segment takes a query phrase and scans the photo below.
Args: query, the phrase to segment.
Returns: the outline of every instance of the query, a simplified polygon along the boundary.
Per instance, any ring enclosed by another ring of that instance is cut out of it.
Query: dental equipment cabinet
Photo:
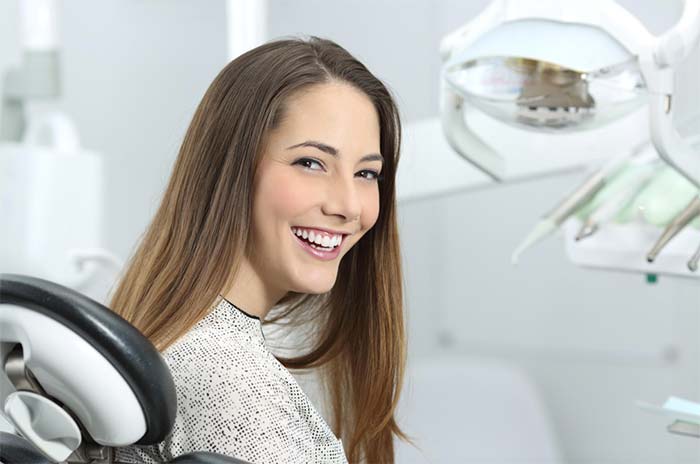
[[[22,0],[18,4],[22,57],[20,65],[5,72],[1,83],[2,109],[0,124],[0,217],[12,219],[3,223],[3,245],[0,249],[1,271],[30,274],[77,289],[97,299],[101,298],[101,290],[94,292],[104,268],[115,273],[124,265],[119,258],[102,246],[102,214],[104,174],[102,155],[81,148],[77,127],[68,115],[56,110],[30,111],[32,103],[50,104],[61,96],[58,3],[54,0]]]

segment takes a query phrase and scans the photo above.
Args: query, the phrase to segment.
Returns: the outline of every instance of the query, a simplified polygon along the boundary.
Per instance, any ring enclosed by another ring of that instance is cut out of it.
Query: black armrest
[[[250,464],[250,463],[228,456],[215,453],[200,451],[202,452],[193,452],[179,456],[167,463],[169,464]]]

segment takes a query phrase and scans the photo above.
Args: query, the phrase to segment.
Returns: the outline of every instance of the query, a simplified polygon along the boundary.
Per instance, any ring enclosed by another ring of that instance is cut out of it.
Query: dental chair
[[[158,351],[138,330],[111,310],[80,293],[50,281],[18,274],[0,274],[0,423],[0,462],[6,464],[82,463],[114,464],[115,446],[150,445],[163,441],[173,426],[176,414],[176,391],[168,366]],[[173,458],[169,464],[249,464],[235,458],[208,452],[193,452]]]

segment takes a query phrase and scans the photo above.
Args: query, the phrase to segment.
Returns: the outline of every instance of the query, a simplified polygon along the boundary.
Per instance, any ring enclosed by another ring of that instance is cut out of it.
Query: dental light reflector
[[[645,102],[645,87],[636,59],[614,38],[599,28],[584,25],[539,19],[523,19],[502,24],[490,30],[470,45],[453,53],[443,69],[445,80],[472,105],[489,115],[509,124],[526,128],[548,130],[584,129],[602,126],[634,111]]]
[[[513,166],[527,158],[538,164],[537,154],[506,153],[495,150],[496,139],[508,137],[507,131],[514,128],[533,133],[530,139],[595,130],[596,150],[605,151],[607,142],[621,132],[621,126],[633,121],[635,129],[626,129],[631,146],[639,142],[635,137],[649,137],[662,158],[700,188],[700,156],[682,140],[672,124],[675,68],[696,48],[700,39],[700,0],[683,0],[683,13],[677,24],[659,37],[652,35],[636,17],[612,0],[494,0],[476,18],[444,37],[441,43],[441,120],[446,139],[457,153],[497,181],[512,177]],[[491,118],[504,126],[496,133],[481,131],[473,123],[480,115]],[[571,159],[571,167],[581,162],[563,151],[562,158]],[[637,120],[640,113],[647,113],[646,121]]]
[[[472,105],[492,117],[517,127],[546,131],[579,130],[601,127],[640,108],[646,101],[645,87],[635,59],[589,72],[567,68],[550,62],[520,57],[487,57],[472,60],[446,68],[445,78],[454,90],[463,96],[467,104]]]

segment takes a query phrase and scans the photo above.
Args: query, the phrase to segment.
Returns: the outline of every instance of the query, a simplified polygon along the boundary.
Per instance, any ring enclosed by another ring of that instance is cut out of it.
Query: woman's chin
[[[335,275],[332,279],[317,279],[315,282],[311,283],[307,281],[299,284],[292,291],[300,293],[309,294],[321,294],[326,293],[331,290],[335,283]]]

